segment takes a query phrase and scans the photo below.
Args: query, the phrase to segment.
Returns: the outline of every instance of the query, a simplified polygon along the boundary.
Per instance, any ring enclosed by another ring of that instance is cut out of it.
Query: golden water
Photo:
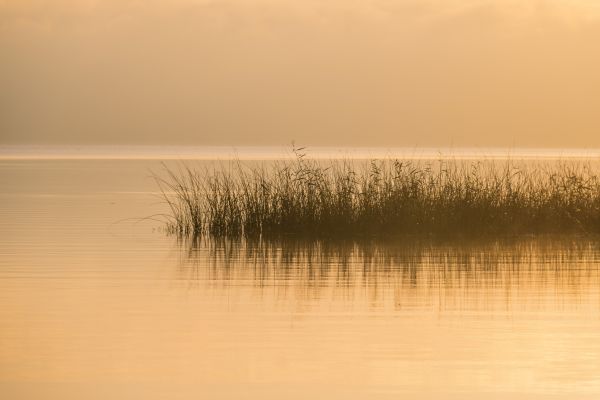
[[[144,160],[0,160],[0,397],[8,399],[193,399],[281,398],[484,399],[600,399],[600,242],[581,238],[546,238],[458,243],[398,240],[351,242],[180,240],[163,234],[160,221],[136,219],[165,211],[148,171],[160,169],[158,161]]]

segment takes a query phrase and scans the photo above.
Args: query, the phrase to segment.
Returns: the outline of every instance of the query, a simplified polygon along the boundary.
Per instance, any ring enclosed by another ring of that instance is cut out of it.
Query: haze
[[[420,1],[214,0],[136,1],[0,0],[0,144],[184,144],[207,145],[282,145],[293,141],[310,145],[401,146],[463,146],[600,147],[600,7],[596,1],[484,1],[472,0]]]

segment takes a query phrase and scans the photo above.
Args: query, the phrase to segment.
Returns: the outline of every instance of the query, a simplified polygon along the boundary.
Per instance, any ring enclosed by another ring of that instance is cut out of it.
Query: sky
[[[593,0],[131,0],[0,0],[0,144],[62,144],[283,145],[293,142],[316,146],[374,146],[445,147],[450,146],[600,148],[600,2]]]

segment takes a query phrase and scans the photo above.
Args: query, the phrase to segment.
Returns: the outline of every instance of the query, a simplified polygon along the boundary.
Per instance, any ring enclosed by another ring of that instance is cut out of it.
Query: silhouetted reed
[[[288,235],[316,237],[412,235],[462,236],[555,233],[600,233],[600,181],[598,173],[588,164],[571,162],[532,166],[522,165],[518,167],[515,163],[471,162],[456,160],[423,161],[391,160],[360,162],[347,160],[315,161],[296,150],[294,160],[265,163],[252,167],[238,161],[216,167],[196,169],[183,165],[178,170],[166,169],[166,176],[157,179],[170,210],[168,227],[171,232],[184,235],[203,235],[237,237],[278,237]]]

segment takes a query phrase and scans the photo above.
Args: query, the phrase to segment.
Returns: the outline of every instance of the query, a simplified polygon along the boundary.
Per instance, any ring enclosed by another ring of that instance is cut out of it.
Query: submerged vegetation
[[[170,210],[168,228],[170,232],[185,235],[272,237],[288,235],[326,237],[334,236],[447,235],[502,235],[552,233],[600,233],[600,175],[588,164],[571,162],[533,166],[476,161],[446,160],[433,161],[375,160],[366,162],[346,160],[319,161],[308,159],[298,148],[295,159],[251,166],[238,161],[210,168],[196,169],[184,165],[175,170],[166,168],[166,176],[156,178]]]

